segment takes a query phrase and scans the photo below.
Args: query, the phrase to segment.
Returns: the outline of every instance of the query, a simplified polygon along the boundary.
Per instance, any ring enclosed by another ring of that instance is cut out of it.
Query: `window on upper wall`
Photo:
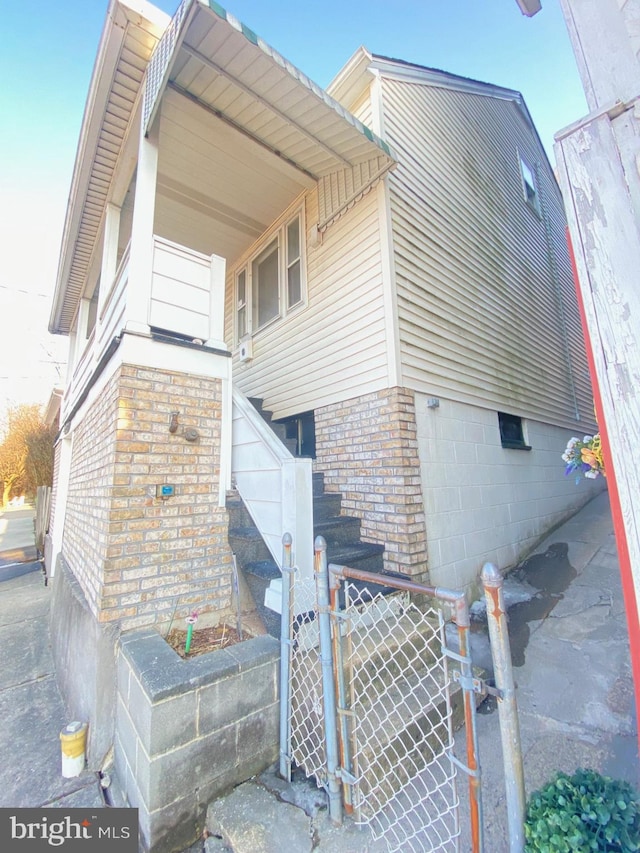
[[[519,416],[498,412],[498,419],[501,442],[502,447],[509,449],[516,449],[531,450],[531,447],[526,443],[524,433],[522,420]]]
[[[540,216],[540,202],[535,172],[520,155],[520,165],[524,196],[525,200],[529,206],[533,209],[537,216]]]
[[[302,212],[298,213],[283,225],[251,257],[235,274],[235,311],[236,337],[238,341],[258,331],[279,317],[284,317],[290,311],[303,303],[304,289],[303,239]]]

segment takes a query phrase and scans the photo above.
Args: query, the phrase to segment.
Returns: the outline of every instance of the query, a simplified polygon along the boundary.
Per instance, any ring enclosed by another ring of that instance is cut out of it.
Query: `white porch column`
[[[68,387],[78,358],[78,339],[77,330],[73,330],[69,336],[69,345],[65,383]]]
[[[224,311],[225,289],[225,277],[226,263],[225,259],[213,254],[210,260],[211,275],[210,282],[209,327],[209,335],[205,345],[212,347],[227,350],[226,344],[224,340]]]
[[[101,315],[105,301],[113,283],[117,268],[117,259],[119,232],[121,208],[110,202],[106,204],[105,214],[103,248],[99,293],[98,300],[96,325],[101,326]]]
[[[158,157],[158,121],[145,139],[144,135],[140,140],[132,226],[128,284],[125,317],[125,326],[126,330],[148,333],[152,278],[153,246],[153,233]]]
[[[79,359],[83,353],[88,335],[88,324],[91,300],[85,297],[80,300],[78,315],[77,332],[76,346],[77,348],[75,362]]]

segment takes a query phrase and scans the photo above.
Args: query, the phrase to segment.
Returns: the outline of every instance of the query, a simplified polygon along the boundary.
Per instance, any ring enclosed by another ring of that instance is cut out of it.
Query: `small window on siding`
[[[279,262],[278,239],[276,239],[252,262],[252,285],[253,299],[252,312],[256,328],[260,328],[278,316],[280,312],[279,305]]]
[[[304,234],[303,215],[300,209],[294,217],[281,225],[275,234],[271,233],[268,242],[262,242],[243,267],[237,270],[235,276],[235,332],[237,343],[253,334],[276,319],[285,317],[290,310],[298,310],[305,300]]]
[[[538,216],[540,216],[540,204],[536,178],[534,171],[522,157],[520,157],[520,164],[524,195],[525,200]]]
[[[498,412],[498,418],[500,435],[502,447],[509,449],[516,449],[531,450],[531,447],[526,443],[524,433],[522,420],[519,416]]]

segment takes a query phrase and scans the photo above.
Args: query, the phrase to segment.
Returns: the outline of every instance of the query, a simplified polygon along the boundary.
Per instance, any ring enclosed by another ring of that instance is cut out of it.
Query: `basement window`
[[[525,440],[522,420],[519,416],[498,412],[498,421],[502,448],[512,449],[531,450],[532,448],[527,444]]]

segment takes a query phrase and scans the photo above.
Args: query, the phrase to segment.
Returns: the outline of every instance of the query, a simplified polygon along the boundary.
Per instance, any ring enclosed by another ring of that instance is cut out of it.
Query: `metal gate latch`
[[[355,776],[346,770],[340,767],[337,767],[335,773],[336,777],[340,779],[344,783],[352,786],[357,784],[360,780]]]
[[[499,699],[503,699],[503,691],[489,684],[485,680],[475,677],[469,676],[465,676],[458,670],[453,670],[453,680],[459,683],[464,690],[468,690],[483,695],[487,694],[495,697]]]

